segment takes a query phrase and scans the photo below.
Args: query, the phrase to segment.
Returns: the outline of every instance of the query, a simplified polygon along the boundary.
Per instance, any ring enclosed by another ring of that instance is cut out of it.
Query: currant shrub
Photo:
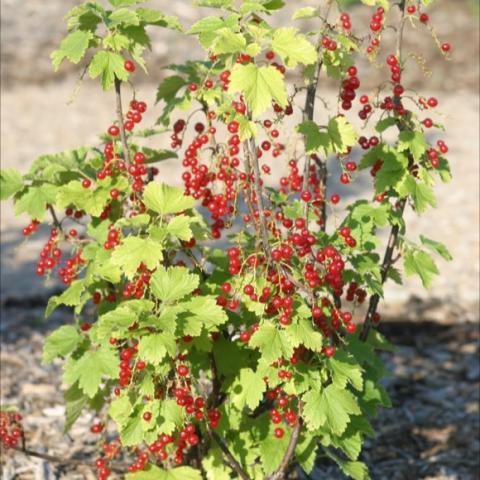
[[[401,41],[412,26],[430,31],[440,54],[449,57],[451,46],[437,38],[422,2],[362,0],[371,11],[369,25],[360,25],[333,0],[297,10],[291,22],[309,18],[315,31],[303,32],[295,26],[273,27],[272,15],[283,16],[283,0],[201,0],[196,3],[215,10],[185,30],[177,19],[141,5],[142,0],[109,0],[110,10],[93,1],[80,4],[67,14],[68,34],[51,57],[55,70],[65,61],[86,61],[88,76],[112,93],[112,119],[96,145],[38,158],[24,176],[12,168],[1,171],[2,199],[13,198],[16,215],[27,214],[31,222],[22,230],[26,238],[36,234],[41,223],[50,224],[50,235],[39,255],[36,274],[41,277],[58,276],[66,290],[48,300],[47,317],[61,304],[73,308],[75,322],[56,329],[45,341],[44,363],[62,358],[66,408],[65,431],[69,430],[84,409],[97,412],[90,433],[104,445],[95,462],[99,479],[108,479],[115,458],[129,458],[127,479],[282,479],[294,464],[311,473],[319,451],[338,464],[345,474],[356,479],[369,479],[367,466],[359,459],[364,438],[374,434],[370,421],[390,401],[381,381],[385,373],[377,351],[392,348],[375,327],[380,321],[378,306],[386,280],[402,283],[402,274],[417,274],[427,288],[438,270],[431,253],[451,259],[445,246],[422,235],[418,240],[408,237],[403,213],[409,208],[420,215],[436,205],[434,183],[451,179],[444,140],[431,144],[425,131],[441,127],[435,117],[438,99],[417,93],[401,80],[407,64]],[[205,58],[171,66],[157,89],[157,105],[148,105],[129,87],[146,69],[143,55],[150,46],[147,26],[172,29],[205,49]],[[328,121],[319,124],[315,114],[321,76],[331,77],[338,84],[338,103],[328,110]],[[18,416],[2,413],[0,434],[4,445],[15,445],[22,434]],[[157,163],[168,159],[181,165],[180,187],[166,184]],[[383,67],[383,81],[374,94],[362,89],[362,79],[370,74],[367,65]],[[348,189],[360,179],[370,185],[363,197],[351,202]],[[169,136],[170,149],[147,147],[151,136]],[[156,125],[143,127],[146,110],[159,112]],[[397,37],[394,52],[383,46],[385,37]]]

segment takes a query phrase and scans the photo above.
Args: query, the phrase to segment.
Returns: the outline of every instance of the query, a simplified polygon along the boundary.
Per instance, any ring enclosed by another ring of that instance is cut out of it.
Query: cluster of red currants
[[[22,418],[20,414],[14,412],[0,411],[0,436],[1,444],[7,448],[16,447],[23,435],[23,428],[21,424]]]
[[[31,222],[27,227],[23,228],[23,235],[26,237],[31,235],[37,231],[40,224],[40,222],[39,221],[34,219]]]
[[[342,83],[342,89],[340,93],[340,97],[342,101],[341,106],[343,110],[350,110],[352,107],[352,103],[356,96],[356,91],[360,86],[360,81],[357,75],[358,71],[355,66],[350,66],[347,71],[348,78],[344,79]]]
[[[126,284],[123,293],[123,298],[129,298],[133,297],[137,299],[143,298],[145,292],[145,288],[150,284],[151,274],[143,263],[137,269],[138,274],[137,278]]]
[[[298,420],[297,414],[296,414],[291,405],[295,397],[286,395],[282,390],[280,386],[276,388],[268,391],[266,395],[268,399],[275,401],[275,406],[268,412],[272,423],[278,425],[284,422],[290,427],[294,427]],[[279,439],[283,437],[285,432],[281,426],[274,429],[274,436]]]

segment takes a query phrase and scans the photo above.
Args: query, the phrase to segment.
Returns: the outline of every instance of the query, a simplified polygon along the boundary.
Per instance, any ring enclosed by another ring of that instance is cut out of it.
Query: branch
[[[387,278],[389,269],[393,263],[393,256],[398,238],[400,226],[397,224],[392,227],[384,257],[381,269],[381,284],[383,285]],[[364,321],[364,325],[360,337],[361,341],[366,341],[373,322],[373,318],[377,311],[380,298],[380,294],[374,294],[370,299],[369,306]],[[406,199],[401,199],[399,207],[401,216],[403,216],[406,204]]]
[[[278,469],[265,480],[281,480],[285,478],[285,473],[295,453],[295,450],[299,440],[302,424],[300,416],[297,422],[292,433],[288,446],[281,463]]]
[[[124,156],[125,162],[128,168],[131,162],[129,150],[126,138],[126,133],[124,125],[123,116],[122,102],[121,95],[121,81],[115,76],[115,81],[116,103],[116,107],[117,119],[119,124],[120,134]]]
[[[48,204],[47,207],[52,217],[53,222],[55,227],[59,229],[59,231],[62,231],[61,222],[59,221],[55,211],[52,205]]]
[[[54,455],[47,454],[29,449],[25,447],[18,447],[14,446],[9,448],[18,452],[22,453],[27,456],[32,457],[39,458],[47,461],[51,463],[55,463],[63,465],[86,466],[96,469],[95,464],[86,461],[70,458],[66,458]],[[109,464],[108,467],[111,471],[116,473],[123,474],[127,473],[127,468],[125,465],[117,464]]]
[[[258,213],[259,211],[259,221],[263,247],[264,252],[266,256],[267,262],[269,265],[271,262],[271,251],[269,242],[268,227],[266,220],[264,203],[263,198],[263,192],[260,168],[257,153],[257,147],[254,138],[252,138],[248,141],[244,141],[243,145],[246,155],[248,156],[250,165],[253,171],[254,185],[254,190],[256,198]]]
[[[243,480],[250,480],[248,475],[230,451],[226,443],[217,433],[213,431],[208,427],[207,428],[209,433],[211,437],[217,444],[223,453],[229,465],[239,476]]]
[[[381,269],[381,284],[384,284],[388,276],[389,269],[394,262],[393,256],[397,242],[400,229],[399,223],[392,227],[385,253]],[[373,322],[373,318],[377,311],[380,298],[379,294],[374,294],[370,299],[369,306],[365,317],[362,331],[359,338],[363,341],[366,341]],[[406,14],[406,0],[401,0],[398,6],[401,11],[401,16],[400,25],[397,31],[396,46],[398,61],[401,66],[402,57],[403,36]],[[406,199],[402,199],[399,203],[400,216],[402,217],[406,206]],[[403,128],[399,120],[397,120],[397,127],[401,132]],[[398,104],[399,98],[394,96],[394,102]],[[412,163],[412,159],[410,154],[408,163]]]
[[[313,121],[319,81],[320,76],[323,65],[323,60],[318,60],[316,73],[314,79],[307,89],[306,101],[303,113],[303,121]],[[322,195],[321,218],[321,231],[325,231],[326,225],[326,185],[328,172],[325,160],[315,159],[319,172],[319,187]],[[308,188],[310,167],[310,155],[306,155],[304,169],[302,190],[307,192]],[[333,2],[329,1],[328,5],[324,20],[323,18],[324,26],[328,24],[328,18]],[[322,46],[321,41],[324,33],[321,30],[318,41],[317,53],[319,56]],[[305,219],[308,221],[309,202],[306,202],[305,209]]]

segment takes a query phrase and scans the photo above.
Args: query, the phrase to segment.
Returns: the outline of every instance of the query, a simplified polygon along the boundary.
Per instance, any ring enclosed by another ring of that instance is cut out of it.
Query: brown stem
[[[252,138],[248,141],[244,141],[243,143],[245,154],[248,156],[253,173],[254,184],[254,188],[259,216],[259,221],[263,247],[264,252],[266,256],[267,262],[269,265],[271,262],[271,251],[269,242],[268,227],[265,215],[265,209],[263,195],[263,191],[260,168],[257,153],[257,148],[255,140]]]
[[[127,142],[126,135],[123,117],[123,113],[121,93],[121,81],[115,76],[114,86],[115,84],[116,100],[116,104],[117,120],[119,125],[122,148],[124,153],[124,157],[127,167],[131,164],[130,155]]]
[[[381,269],[381,283],[384,284],[387,278],[389,269],[393,263],[393,256],[397,242],[400,229],[400,226],[397,224],[392,227],[390,234]],[[369,306],[364,321],[364,325],[360,337],[361,341],[366,341],[373,322],[373,318],[377,311],[380,298],[380,294],[374,294],[370,299]],[[402,217],[406,204],[406,199],[401,199],[399,206],[400,213]]]
[[[393,257],[400,230],[399,223],[392,227],[386,249],[381,269],[381,283],[384,284],[387,279],[389,269],[394,262]],[[366,341],[373,322],[373,318],[377,311],[380,298],[379,294],[374,294],[370,299],[369,306],[365,317],[362,331],[359,338],[363,341]],[[401,0],[398,6],[401,11],[401,17],[400,24],[397,31],[396,48],[398,61],[401,66],[402,57],[403,35],[406,13],[406,0]],[[404,197],[399,203],[400,216],[403,217],[407,201]],[[400,132],[404,128],[398,119],[397,126]],[[398,97],[394,97],[394,102],[397,103],[401,100]],[[413,160],[410,154],[409,159],[409,165]]]
[[[230,451],[225,441],[215,432],[209,429],[208,430],[211,437],[217,444],[221,450],[225,457],[228,463],[232,470],[236,472],[242,480],[250,480],[248,475]]]
[[[321,70],[323,63],[322,61],[319,61],[317,67],[316,73],[314,79],[307,89],[304,111],[303,112],[303,121],[312,121],[314,118],[315,105],[316,97],[320,75]],[[304,170],[302,190],[305,191],[308,189],[309,176],[310,160],[310,155],[306,155]],[[308,201],[306,209],[308,214]]]
[[[17,451],[26,455],[26,456],[38,458],[45,460],[49,462],[63,465],[86,466],[96,469],[96,466],[92,463],[81,460],[70,458],[66,458],[54,455],[47,454],[29,449],[24,447],[8,447],[13,450]],[[123,465],[117,464],[109,464],[108,468],[113,472],[121,474],[125,474],[127,471],[127,467]]]
[[[217,407],[219,399],[221,396],[221,385],[218,370],[213,352],[209,353],[209,359],[210,367],[212,375],[212,390],[211,395],[209,401],[209,405],[212,407]]]
[[[290,440],[283,458],[279,467],[274,473],[269,476],[266,480],[281,480],[285,478],[285,473],[295,453],[295,450],[299,440],[302,424],[301,419],[299,419],[296,424],[291,435]]]
[[[57,227],[61,232],[62,230],[61,223],[58,218],[54,209],[52,205],[48,204],[47,207],[52,217],[53,222],[55,227]]]
[[[323,61],[319,59],[317,66],[316,74],[312,83],[308,86],[305,105],[303,115],[303,121],[313,121],[315,108],[316,97]],[[319,172],[319,186],[322,197],[321,212],[321,231],[325,231],[326,227],[326,185],[328,172],[327,169],[326,160],[315,159]],[[307,192],[308,188],[310,167],[310,155],[306,155],[304,169],[302,190]],[[327,6],[327,10],[323,20],[324,26],[328,24],[328,18],[333,1],[330,1]],[[322,43],[323,31],[321,31],[318,41],[318,55],[320,55],[321,47]],[[305,218],[308,222],[309,202],[306,202],[305,209]]]

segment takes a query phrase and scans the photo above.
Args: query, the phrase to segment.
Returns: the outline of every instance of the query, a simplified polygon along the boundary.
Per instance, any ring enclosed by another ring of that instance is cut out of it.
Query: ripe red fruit
[[[111,136],[115,137],[119,135],[120,131],[119,127],[115,125],[113,125],[108,128],[108,134]]]
[[[143,415],[143,419],[148,422],[150,421],[152,417],[152,413],[147,411]]]
[[[184,377],[188,375],[189,373],[189,368],[185,365],[179,365],[177,368],[177,372],[179,375],[180,376]]]
[[[132,73],[136,70],[136,67],[133,61],[129,60],[126,60],[124,63],[124,67],[127,72]]]
[[[328,346],[324,348],[324,352],[327,357],[332,357],[334,356],[336,352],[336,348],[333,346]]]
[[[278,439],[284,438],[283,437],[285,433],[283,428],[276,428],[274,431],[274,436]]]
[[[429,18],[428,14],[424,13],[422,13],[419,18],[419,20],[423,23],[428,23],[429,19]]]
[[[448,53],[451,49],[451,45],[449,43],[445,42],[446,43],[442,43],[441,48],[441,49],[444,53]]]
[[[246,331],[245,331],[240,334],[240,341],[244,343],[248,343],[251,337],[251,336],[250,332]]]
[[[86,189],[88,189],[91,185],[92,183],[90,179],[84,179],[82,182],[82,187]]]
[[[331,198],[330,199],[333,205],[334,204],[338,204],[340,202],[340,198],[341,199],[339,194],[332,194]]]

